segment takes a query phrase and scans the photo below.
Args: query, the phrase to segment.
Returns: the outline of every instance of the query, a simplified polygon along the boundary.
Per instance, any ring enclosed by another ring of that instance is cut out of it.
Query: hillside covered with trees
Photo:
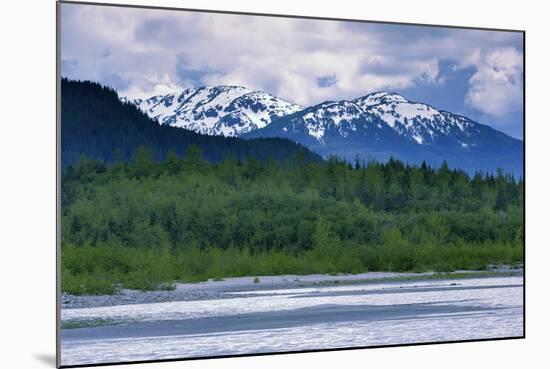
[[[234,276],[381,271],[447,271],[461,269],[484,269],[490,264],[522,262],[523,256],[523,183],[506,174],[469,176],[462,171],[449,169],[445,164],[435,169],[426,165],[408,166],[394,159],[385,164],[357,162],[353,165],[333,158],[325,162],[306,160],[299,156],[286,160],[241,160],[231,156],[219,161],[208,161],[208,155],[198,146],[189,146],[183,159],[171,150],[162,161],[157,160],[159,153],[141,146],[129,161],[111,164],[82,157],[76,165],[65,168],[62,181],[62,290],[77,294],[112,293],[121,287],[145,289],[171,288],[175,280],[193,281]]]
[[[202,151],[206,159],[213,162],[218,162],[229,156],[242,160],[248,157],[253,157],[259,160],[285,160],[294,156],[300,156],[307,160],[322,160],[319,156],[313,153],[303,146],[287,139],[275,138],[248,140],[218,136],[203,135],[184,129],[160,125],[130,103],[121,102],[115,90],[93,82],[68,80],[63,78],[61,82],[61,156],[63,168],[76,163],[82,155],[109,163],[130,160],[138,148],[143,145],[151,149],[154,160],[162,160],[171,149],[177,156],[183,156],[190,145],[198,146]]]

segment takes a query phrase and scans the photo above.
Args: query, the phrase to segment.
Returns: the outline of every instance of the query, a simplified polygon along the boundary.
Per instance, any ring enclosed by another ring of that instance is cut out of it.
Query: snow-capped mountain
[[[336,143],[346,144],[360,138],[364,143],[376,141],[386,142],[395,135],[394,131],[385,124],[377,117],[367,112],[354,102],[350,101],[328,101],[304,109],[296,113],[279,118],[265,128],[247,133],[244,137],[278,136],[289,138],[315,148],[331,147]]]
[[[465,117],[444,111],[440,111],[427,104],[412,102],[397,94],[385,92],[377,92],[352,100],[366,112],[381,119],[387,125],[400,135],[413,140],[422,145],[430,144],[436,142],[441,138],[453,136],[458,144],[464,148],[468,147],[468,137],[475,133],[470,131],[476,128],[476,123]]]
[[[186,89],[181,92],[155,96],[145,99],[130,100],[153,119],[157,120],[160,124],[183,128],[203,134],[229,136],[237,136],[267,126],[273,119],[300,111],[303,107],[289,102],[261,91],[255,91],[239,86],[215,86]]]
[[[478,170],[494,171],[499,166],[520,175],[523,170],[523,145],[521,141],[508,136],[485,125],[480,124],[462,116],[439,110],[429,105],[410,101],[395,93],[377,92],[349,101],[328,101],[277,119],[263,129],[255,130],[244,135],[245,138],[260,137],[285,137],[304,144],[321,155],[336,155],[351,160],[358,156],[365,160],[387,160],[392,156],[411,163],[419,163],[425,161],[438,166],[445,159],[451,166],[463,168],[471,172]]]
[[[494,171],[499,166],[517,175],[523,175],[523,142],[485,125],[473,121],[466,117],[437,109],[427,104],[409,101],[399,94],[388,92],[376,92],[348,101],[328,101],[305,108],[269,94],[237,86],[215,86],[190,89],[175,93],[130,101],[161,124],[183,128],[207,135],[237,136],[244,138],[269,137],[283,137],[305,145],[320,155],[335,155],[351,160],[358,157],[366,161],[371,160],[385,161],[393,157],[412,163],[427,162],[439,166],[444,159],[452,166],[459,167],[471,172],[481,170]]]

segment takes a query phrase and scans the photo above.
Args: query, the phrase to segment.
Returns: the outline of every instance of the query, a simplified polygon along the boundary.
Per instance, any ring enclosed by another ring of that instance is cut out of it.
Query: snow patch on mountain
[[[338,102],[328,101],[312,107],[305,109],[301,119],[309,135],[315,138],[318,142],[323,143],[325,134],[328,130],[336,129],[341,137],[347,137],[350,132],[357,131],[359,124],[366,119],[369,119],[358,105],[349,101],[344,101]]]
[[[406,102],[408,101],[405,98],[398,94],[389,92],[375,92],[354,100],[356,102],[361,106],[366,107],[383,103]]]

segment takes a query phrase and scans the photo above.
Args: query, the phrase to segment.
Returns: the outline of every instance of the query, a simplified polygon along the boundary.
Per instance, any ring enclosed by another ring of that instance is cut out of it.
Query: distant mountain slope
[[[178,155],[183,156],[188,146],[194,144],[201,148],[206,159],[212,161],[218,161],[229,156],[244,159],[249,156],[259,160],[271,158],[277,160],[286,160],[298,155],[307,160],[322,160],[319,156],[311,152],[303,146],[288,140],[277,138],[272,138],[249,141],[230,137],[209,136],[183,129],[158,124],[132,104],[122,102],[114,90],[92,82],[71,81],[63,78],[61,85],[61,158],[63,167],[74,163],[83,155],[108,162],[114,162],[117,150],[121,160],[129,160],[140,145],[144,145],[152,149],[156,159],[162,159],[172,148]]]
[[[202,134],[228,136],[238,136],[256,129],[263,128],[276,118],[299,111],[302,107],[261,91],[254,91],[238,86],[213,86],[194,89],[186,89],[179,93],[172,93],[165,95],[154,96],[144,100],[140,99],[130,100],[152,118],[157,120],[160,124],[188,129]]]
[[[349,101],[325,102],[275,120],[264,128],[242,135],[247,138],[268,137],[284,137],[303,144],[321,155],[335,155],[351,160],[357,156],[364,160],[388,160],[391,156],[412,163],[420,163],[424,160],[433,165],[440,165],[445,159],[450,166],[464,169],[472,173],[478,170],[494,172],[498,167],[521,177],[523,170],[523,142],[465,117],[436,109],[426,104],[410,102],[398,94],[383,92],[378,92]]]

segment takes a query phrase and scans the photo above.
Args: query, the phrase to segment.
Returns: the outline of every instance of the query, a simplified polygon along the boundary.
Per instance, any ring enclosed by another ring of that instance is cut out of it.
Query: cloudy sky
[[[204,85],[231,84],[266,91],[295,103],[309,105],[328,100],[350,99],[380,90],[398,92],[410,100],[428,103],[438,108],[462,114],[519,138],[523,138],[523,39],[520,33],[486,31],[414,26],[204,13],[81,5],[64,3],[61,12],[61,68],[63,76],[76,79],[88,79],[112,86],[122,95],[133,97],[146,97]]]

